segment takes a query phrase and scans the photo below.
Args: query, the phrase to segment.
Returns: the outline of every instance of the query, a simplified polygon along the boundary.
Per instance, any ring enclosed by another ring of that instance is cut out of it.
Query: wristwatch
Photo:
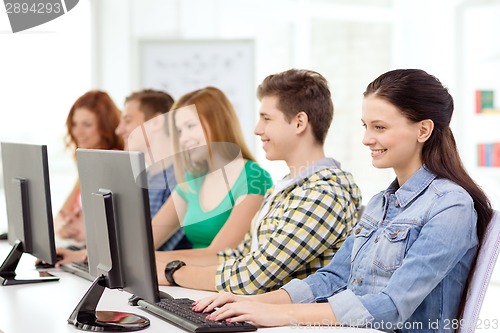
[[[166,279],[171,285],[175,286],[179,285],[174,281],[173,274],[174,272],[187,264],[180,260],[175,260],[173,261],[169,262],[166,266],[164,271]]]

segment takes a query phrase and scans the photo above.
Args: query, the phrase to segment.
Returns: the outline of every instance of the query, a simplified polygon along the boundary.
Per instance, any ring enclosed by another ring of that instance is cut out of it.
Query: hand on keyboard
[[[290,317],[287,306],[295,306],[285,301],[281,304],[262,303],[257,301],[252,301],[256,296],[237,296],[228,292],[225,292],[204,298],[194,303],[193,309],[201,313],[210,313],[206,318],[219,321],[224,320],[234,322],[248,321],[258,326],[270,327],[275,326],[285,326],[290,324],[294,319]],[[279,296],[277,299],[280,300]]]
[[[206,313],[213,312],[217,308],[223,306],[224,304],[237,302],[240,301],[245,301],[245,296],[238,296],[228,292],[223,292],[218,294],[204,298],[193,303],[193,310],[197,312],[202,312]]]
[[[87,255],[87,251],[86,249],[78,250],[74,250],[60,247],[56,249],[57,255],[61,257],[61,259],[57,261],[56,267],[57,267],[62,264],[65,264],[75,262],[82,262],[86,261]]]
[[[138,304],[148,310],[178,326],[190,332],[242,332],[257,331],[256,327],[248,323],[240,322],[216,321],[207,319],[207,313],[201,313],[193,311],[193,300],[185,298],[181,298],[179,299],[162,299],[159,303],[151,304],[140,301]]]

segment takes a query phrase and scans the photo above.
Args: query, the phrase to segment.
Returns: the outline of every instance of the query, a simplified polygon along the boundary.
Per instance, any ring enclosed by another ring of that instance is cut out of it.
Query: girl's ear
[[[432,120],[428,119],[424,120],[422,120],[419,124],[418,130],[419,130],[418,134],[417,141],[422,143],[427,141],[431,135],[433,131],[434,127],[434,124]]]

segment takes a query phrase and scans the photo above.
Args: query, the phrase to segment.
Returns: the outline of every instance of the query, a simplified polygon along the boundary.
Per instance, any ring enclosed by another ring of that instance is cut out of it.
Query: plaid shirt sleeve
[[[262,222],[258,233],[259,247],[257,251],[252,252],[239,250],[238,253],[226,253],[225,259],[218,268],[215,283],[218,291],[224,290],[239,294],[255,294],[277,289],[294,277],[303,278],[312,273],[326,263],[322,262],[318,265],[318,257],[330,252],[329,261],[345,238],[352,225],[350,221],[354,219],[355,208],[350,201],[350,194],[340,186],[324,186],[309,188],[297,187],[289,193],[280,198],[276,197],[271,209]],[[316,267],[310,264],[316,260]]]

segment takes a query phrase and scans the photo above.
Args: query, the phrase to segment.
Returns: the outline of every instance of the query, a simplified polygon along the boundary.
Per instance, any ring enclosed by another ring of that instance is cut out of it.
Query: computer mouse
[[[0,233],[0,240],[7,240],[8,238],[8,233],[6,232],[2,232],[4,233]]]

